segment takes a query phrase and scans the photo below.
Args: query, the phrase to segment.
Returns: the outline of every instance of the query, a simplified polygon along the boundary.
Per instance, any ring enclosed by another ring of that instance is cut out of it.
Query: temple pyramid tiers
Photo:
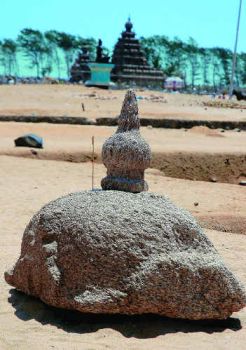
[[[164,77],[163,72],[154,68],[149,66],[146,59],[145,55],[141,48],[139,40],[135,38],[135,34],[132,30],[133,26],[129,18],[125,25],[125,31],[122,32],[121,36],[118,40],[113,51],[112,62],[115,66],[111,74],[111,79],[119,84],[124,83],[131,85],[144,86],[158,87],[162,88],[163,86]]]
[[[73,82],[77,82],[82,81],[84,82],[89,79],[91,74],[90,71],[88,64],[90,60],[89,54],[87,49],[86,48],[82,48],[81,52],[79,52],[78,56],[71,68],[71,74],[70,81]]]

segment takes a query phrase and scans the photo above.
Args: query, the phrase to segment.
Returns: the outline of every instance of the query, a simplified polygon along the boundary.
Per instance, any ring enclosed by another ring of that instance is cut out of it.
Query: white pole
[[[238,41],[238,37],[240,24],[241,10],[242,4],[242,0],[239,0],[239,6],[238,19],[237,23],[236,36],[234,50],[233,56],[232,69],[230,85],[229,94],[230,99],[232,97],[232,93],[234,85],[234,80],[236,64],[237,46]]]

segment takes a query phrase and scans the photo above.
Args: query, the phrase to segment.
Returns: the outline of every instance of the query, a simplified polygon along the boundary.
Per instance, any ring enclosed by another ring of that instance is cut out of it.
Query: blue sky
[[[0,11],[1,15],[0,26],[0,39],[7,38],[16,38],[19,31],[25,27],[29,27],[43,31],[54,29],[87,37],[101,38],[104,45],[111,49],[124,27],[127,17],[131,16],[137,36],[164,35],[171,37],[177,36],[184,40],[191,36],[202,46],[207,47],[219,46],[233,49],[239,3],[239,0],[156,0],[149,1],[143,0],[0,0]],[[243,1],[238,51],[246,51],[246,0]]]

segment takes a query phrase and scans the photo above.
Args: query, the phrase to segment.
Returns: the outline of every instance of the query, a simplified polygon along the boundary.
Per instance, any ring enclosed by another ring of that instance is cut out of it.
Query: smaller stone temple
[[[148,87],[154,87],[163,88],[164,76],[163,72],[154,68],[149,66],[146,59],[145,55],[141,47],[139,40],[135,38],[135,34],[132,30],[133,25],[129,17],[125,25],[125,31],[123,31],[114,48],[112,59],[112,62],[115,66],[111,74],[111,79],[115,82],[120,84],[124,83],[127,85],[132,85]]]
[[[90,71],[88,64],[90,61],[90,59],[88,51],[86,48],[82,48],[81,52],[79,52],[78,56],[74,64],[72,65],[71,70],[71,74],[70,81],[73,82],[85,81],[89,79],[91,74]]]
[[[85,85],[87,86],[91,86],[103,88],[108,88],[113,85],[114,85],[110,80],[110,75],[111,71],[114,66],[113,64],[109,63],[109,61],[110,57],[106,54],[103,51],[102,41],[103,40],[99,39],[96,54],[96,61],[92,63],[88,63],[88,66],[91,72],[91,76],[89,80],[85,81]]]
[[[71,73],[70,82],[78,83],[83,82],[87,86],[94,86],[103,88],[107,88],[112,85],[114,85],[110,80],[110,73],[114,65],[109,63],[110,57],[103,52],[102,40],[99,38],[98,43],[96,50],[96,58],[95,62],[91,62],[87,48],[82,48],[82,52],[79,53],[78,57],[73,65],[71,69]]]

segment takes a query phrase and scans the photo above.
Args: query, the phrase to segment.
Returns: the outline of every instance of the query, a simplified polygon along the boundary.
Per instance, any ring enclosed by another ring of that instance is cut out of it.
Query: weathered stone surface
[[[115,191],[86,191],[65,196],[46,205],[35,215],[25,230],[21,250],[21,255],[12,271],[5,273],[5,278],[8,283],[25,293],[33,295],[53,306],[95,313],[117,313],[132,314],[155,313],[172,317],[194,319],[216,319],[225,318],[245,306],[246,298],[243,288],[231,272],[227,269],[217,252],[200,227],[189,213],[178,208],[165,197],[145,192],[137,194]]]
[[[107,176],[102,180],[101,185],[104,190],[117,190],[131,192],[135,193],[148,190],[148,186],[144,178],[144,170],[149,167],[151,158],[151,151],[149,146],[146,141],[142,138],[139,130],[140,126],[140,121],[138,115],[138,107],[136,97],[133,90],[128,90],[126,94],[118,121],[118,128],[115,134],[106,140],[102,148],[102,160],[107,169]]]

